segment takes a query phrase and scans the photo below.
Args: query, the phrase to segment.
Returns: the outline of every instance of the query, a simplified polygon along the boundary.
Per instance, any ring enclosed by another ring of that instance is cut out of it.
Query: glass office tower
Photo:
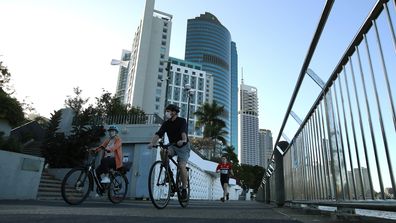
[[[232,59],[232,50],[231,37],[230,33],[213,14],[207,12],[198,17],[188,20],[187,25],[187,30],[185,54],[185,60],[196,62],[202,64],[202,69],[213,75],[213,99],[220,105],[224,106],[226,113],[223,118],[226,124],[225,130],[230,134],[226,138],[228,144],[235,143],[231,141],[233,132],[237,133],[237,128],[233,131],[232,127],[233,127],[231,118],[234,117],[232,111],[232,84],[231,71],[235,68],[237,72],[237,68],[233,67],[232,63],[237,61],[236,58],[236,46],[235,49],[235,59]],[[236,107],[234,111],[238,111]]]

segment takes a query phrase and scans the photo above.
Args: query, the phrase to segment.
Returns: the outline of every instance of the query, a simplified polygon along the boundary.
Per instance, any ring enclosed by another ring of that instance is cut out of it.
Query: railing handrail
[[[359,32],[357,33],[347,49],[338,63],[336,67],[326,83],[325,84],[316,100],[296,132],[292,140],[299,134],[319,104],[322,99],[326,94],[336,79],[338,75],[338,73],[342,71],[342,67],[349,61],[349,57],[355,52],[355,47],[360,44],[363,39],[364,34],[368,32],[372,25],[372,21],[376,19],[380,14],[384,8],[383,4],[390,0],[378,0],[375,6],[367,17],[365,21],[361,27]],[[291,143],[287,149],[283,152],[286,152],[292,143]]]
[[[280,139],[293,106],[300,88],[311,60],[314,52],[318,43],[326,22],[331,10],[334,0],[327,0],[320,19],[316,30],[308,51],[307,56],[306,56],[302,67],[295,87],[288,107],[282,124],[277,138],[275,142],[273,151],[275,150],[278,143]],[[274,153],[272,153],[271,157],[273,157]]]

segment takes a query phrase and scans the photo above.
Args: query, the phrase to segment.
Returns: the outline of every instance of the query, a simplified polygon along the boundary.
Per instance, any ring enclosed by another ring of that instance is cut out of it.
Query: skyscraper
[[[154,0],[146,0],[144,15],[135,34],[132,46],[128,75],[128,79],[125,103],[142,108],[147,114],[158,114],[162,117],[165,101],[165,96],[166,88],[165,83],[167,62],[169,57],[169,49],[171,33],[172,15],[159,11],[154,9]]]
[[[231,143],[235,148],[235,153],[238,154],[238,56],[235,42],[231,42],[231,112],[230,110],[231,118],[231,126],[230,131]]]
[[[188,20],[187,27],[185,54],[185,60],[196,62],[202,64],[202,69],[213,75],[213,98],[220,106],[224,106],[225,114],[222,118],[226,124],[226,131],[231,134],[234,132],[232,128],[237,127],[232,125],[231,117],[235,117],[232,112],[232,93],[237,93],[236,91],[232,91],[232,72],[235,77],[238,69],[237,66],[237,57],[235,44],[232,46],[230,33],[213,14],[207,12],[198,17]],[[232,136],[227,135],[226,139],[229,144]]]
[[[264,129],[260,129],[259,132],[259,165],[265,168],[267,168],[268,164],[268,160],[271,156],[273,147],[272,148],[273,141],[272,134],[270,130]]]
[[[129,63],[127,63],[126,66],[121,65],[119,68],[119,71],[117,83],[116,92],[115,96],[120,99],[120,100],[122,103],[127,104],[126,97],[126,91],[128,80],[128,69]],[[129,61],[131,56],[131,52],[127,50],[123,50],[122,53],[121,57],[121,61]]]
[[[258,107],[258,103],[257,90],[254,86],[245,85],[242,80],[239,90],[239,142],[239,159],[242,164],[256,165],[260,165],[259,152],[259,128]]]

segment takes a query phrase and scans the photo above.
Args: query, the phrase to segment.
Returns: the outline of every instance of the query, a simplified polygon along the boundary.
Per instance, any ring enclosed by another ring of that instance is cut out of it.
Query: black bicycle
[[[88,158],[86,161],[85,166],[71,169],[65,176],[62,182],[61,189],[62,196],[65,202],[71,205],[76,205],[80,204],[88,197],[90,192],[94,190],[94,184],[96,184],[96,193],[102,196],[107,192],[108,198],[112,203],[116,204],[121,202],[125,199],[127,192],[129,183],[125,173],[128,172],[131,167],[132,163],[130,162],[123,163],[123,168],[116,170],[110,169],[109,173],[110,183],[101,183],[98,178],[96,174],[95,168],[95,164],[98,153],[87,150]]]
[[[168,156],[168,160],[164,161],[159,160],[153,163],[150,170],[148,182],[148,186],[150,198],[153,204],[156,208],[161,209],[165,208],[168,204],[171,198],[177,193],[177,198],[180,204],[184,208],[188,206],[190,195],[190,181],[189,176],[187,179],[187,195],[186,199],[182,199],[181,190],[182,192],[182,183],[180,173],[180,168],[177,162],[170,156]],[[164,145],[161,141],[157,147],[159,147],[167,152],[168,148],[172,145]],[[171,167],[170,161],[174,164],[177,170],[176,175],[176,179],[173,179],[175,175]],[[188,166],[187,168],[188,177],[189,173],[190,168]]]

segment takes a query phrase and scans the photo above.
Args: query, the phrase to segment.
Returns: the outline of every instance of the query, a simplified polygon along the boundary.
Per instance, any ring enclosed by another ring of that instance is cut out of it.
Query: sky
[[[143,14],[145,0],[117,0],[113,1],[75,0],[0,0],[0,18],[2,30],[0,37],[0,58],[10,70],[17,98],[31,103],[40,115],[47,117],[55,110],[62,108],[68,95],[73,95],[73,88],[78,87],[83,90],[82,97],[89,97],[93,103],[94,98],[100,96],[103,88],[114,94],[117,80],[118,67],[110,65],[111,58],[119,59],[122,49],[130,49],[134,33]],[[233,40],[237,43],[239,74],[239,81],[243,77],[245,84],[254,86],[258,89],[259,101],[259,127],[271,130],[276,138],[287,109],[294,87],[325,3],[325,1],[311,0],[264,1],[260,0],[235,1],[221,0],[188,0],[182,1],[156,0],[155,8],[173,15],[170,56],[184,59],[184,53],[187,19],[194,18],[207,11],[215,15],[230,32]],[[323,34],[323,43],[318,46],[318,54],[321,59],[320,69],[315,70],[325,82],[347,46],[375,2],[371,0],[363,4],[358,0],[336,1]],[[302,102],[296,101],[294,110],[302,120],[320,91],[311,80],[306,82],[300,92],[313,96],[308,101],[305,96]],[[296,127],[291,123],[290,138]],[[315,56],[312,64],[315,66]]]
[[[15,96],[21,101],[29,101],[39,114],[48,118],[54,111],[64,107],[64,102],[68,95],[73,95],[73,87],[79,87],[83,91],[82,96],[91,99],[91,103],[102,94],[102,88],[114,94],[117,80],[118,67],[110,65],[111,60],[120,58],[122,49],[130,49],[134,34],[142,17],[145,0],[0,0],[0,59],[10,70],[13,85],[16,91]],[[170,56],[184,59],[187,20],[209,11],[214,14],[225,27],[230,31],[232,39],[237,44],[239,80],[244,79],[244,83],[257,88],[259,101],[259,127],[271,130],[275,141],[277,137],[302,66],[325,4],[325,0],[287,0],[281,1],[259,0],[157,0],[155,4],[156,9],[173,15],[170,51]],[[355,35],[376,2],[375,0],[349,0],[335,2],[320,40],[309,67],[326,82]],[[303,120],[321,90],[312,80],[306,76],[292,110]],[[291,139],[294,135],[299,125],[289,117],[284,133]],[[392,84],[396,83],[394,78]]]

